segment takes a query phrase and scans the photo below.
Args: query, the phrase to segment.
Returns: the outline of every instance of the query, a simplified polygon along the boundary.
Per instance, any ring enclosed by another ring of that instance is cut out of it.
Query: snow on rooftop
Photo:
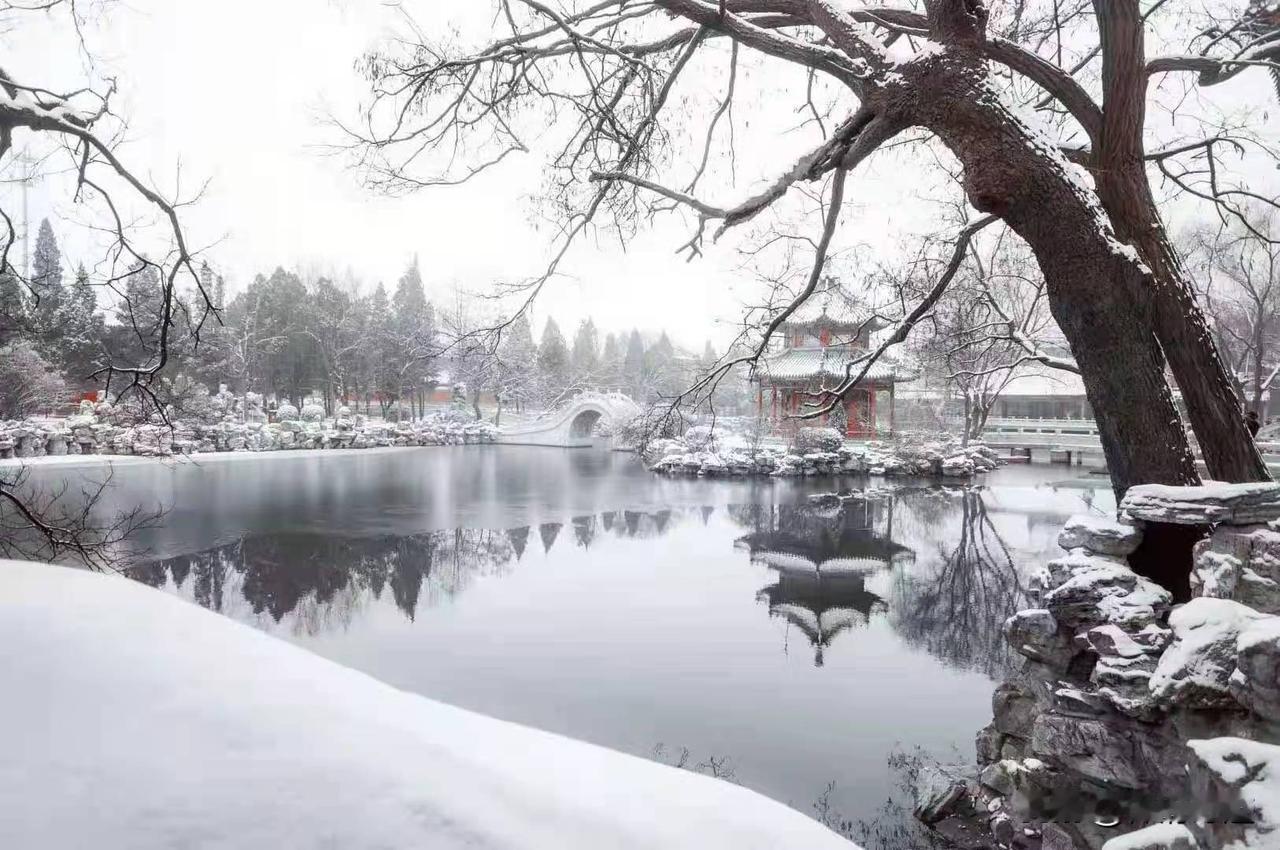
[[[821,378],[841,380],[850,375],[857,375],[863,368],[862,362],[849,367],[850,361],[864,356],[864,352],[851,350],[840,347],[790,349],[778,355],[762,359],[758,367],[758,377],[768,381],[788,381]],[[883,355],[869,369],[863,380],[879,382],[892,382],[915,379],[919,371]]]
[[[127,579],[41,564],[0,560],[0,646],[4,646],[8,686],[0,703],[0,727],[10,731],[0,769],[0,847],[256,848],[320,848],[619,848],[853,848],[813,819],[737,785],[456,708],[400,690],[190,603]]]
[[[1040,371],[1021,374],[1011,380],[1000,394],[1004,399],[1013,396],[1055,396],[1076,397],[1085,396],[1084,383],[1078,374],[1054,369],[1045,369]]]

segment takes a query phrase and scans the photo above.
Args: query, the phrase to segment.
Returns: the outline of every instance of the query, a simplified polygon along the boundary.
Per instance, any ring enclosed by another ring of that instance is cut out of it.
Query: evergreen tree
[[[612,387],[616,387],[620,383],[623,370],[623,352],[616,336],[609,332],[606,336],[601,357],[601,369],[602,381]]]
[[[531,327],[526,314],[521,313],[505,331],[499,349],[499,366],[497,383],[499,396],[502,403],[515,405],[517,409],[538,399],[540,391],[537,379],[538,348],[534,342]]]
[[[0,275],[0,345],[5,345],[22,336],[28,331],[28,312],[25,288],[17,276],[7,267]]]
[[[623,361],[622,379],[628,391],[638,400],[643,400],[645,384],[645,350],[643,341],[638,331],[633,329],[628,339],[627,346]]]
[[[117,303],[114,315],[116,326],[108,338],[107,346],[114,362],[132,365],[144,365],[158,354],[162,319],[162,287],[157,269],[150,265],[138,265],[125,277],[123,298]]]
[[[660,397],[669,397],[674,394],[673,390],[679,379],[675,369],[675,353],[673,345],[664,331],[658,340],[644,353],[644,366],[647,388]]]
[[[554,319],[548,318],[542,335],[537,358],[540,374],[545,383],[550,395],[554,397],[566,388],[569,380],[570,353],[564,337]]]
[[[427,304],[424,286],[416,256],[414,260],[399,280],[391,302],[391,308],[396,317],[413,316],[419,316],[426,310]]]
[[[60,365],[61,358],[58,343],[62,310],[66,299],[60,250],[50,221],[45,217],[39,228],[34,255],[32,259],[32,274],[31,287],[35,297],[30,316],[36,343],[44,357]]]
[[[575,335],[571,356],[571,364],[574,377],[581,381],[592,381],[599,377],[600,360],[598,334],[594,323],[590,318],[586,318],[580,325]]]
[[[434,371],[433,354],[437,333],[435,310],[427,300],[416,255],[413,262],[399,280],[391,300],[389,329],[392,333],[388,379],[393,371],[397,377],[396,396],[414,400]]]
[[[394,364],[395,347],[392,343],[393,319],[390,302],[384,285],[379,281],[369,299],[368,314],[368,329],[369,337],[367,351],[369,367],[370,387],[377,397],[384,416],[391,404],[398,399],[400,383]]]
[[[87,271],[82,264],[78,269],[62,313],[60,341],[59,349],[62,355],[62,368],[73,387],[86,390],[93,384],[89,377],[106,362],[104,343],[106,333],[104,319],[97,311],[97,294],[90,281]]]

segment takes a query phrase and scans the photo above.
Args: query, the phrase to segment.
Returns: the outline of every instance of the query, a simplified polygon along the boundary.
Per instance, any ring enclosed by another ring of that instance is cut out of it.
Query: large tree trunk
[[[976,208],[998,215],[1033,249],[1044,276],[1051,310],[1072,348],[1098,423],[1101,440],[1117,495],[1136,483],[1195,484],[1200,480],[1165,374],[1165,361],[1160,345],[1133,296],[1150,283],[1150,272],[1131,251],[1118,242],[1091,191],[1077,181],[1068,162],[1050,141],[1036,134],[1003,105],[979,53],[953,49],[912,65],[905,86],[886,86],[869,97],[871,107],[901,114],[902,120],[930,128],[963,164],[966,193]]]
[[[1211,477],[1227,481],[1266,481],[1271,477],[1249,434],[1243,420],[1241,398],[1212,341],[1211,333],[1184,274],[1179,258],[1166,236],[1154,204],[1145,172],[1123,174],[1127,169],[1112,169],[1103,165],[1096,185],[1112,221],[1123,226],[1116,235],[1134,246],[1152,272],[1148,281],[1141,282],[1139,306],[1146,302],[1146,312],[1167,357]]]
[[[1245,425],[1235,384],[1223,364],[1176,251],[1170,243],[1151,192],[1144,159],[1145,104],[1147,89],[1144,46],[1145,28],[1138,0],[1094,0],[1103,57],[1104,112],[1099,142],[1093,154],[1093,170],[1097,191],[1119,239],[1133,246],[1152,272],[1134,293],[1135,306],[1144,310],[1174,374],[1211,478],[1228,481],[1266,481],[1271,477]]]

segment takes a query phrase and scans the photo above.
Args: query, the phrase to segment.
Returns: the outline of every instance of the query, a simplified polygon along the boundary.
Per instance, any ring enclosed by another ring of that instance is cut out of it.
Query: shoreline
[[[179,465],[186,463],[201,464],[249,459],[282,458],[387,453],[419,449],[464,447],[451,445],[430,445],[426,446],[382,446],[362,448],[302,449],[286,449],[263,451],[238,450],[221,452],[196,452],[188,454],[160,455],[86,454],[48,455],[33,457],[0,458],[0,469],[44,466],[73,467],[81,466],[90,467],[152,463]],[[486,445],[482,444],[462,444],[467,445]]]

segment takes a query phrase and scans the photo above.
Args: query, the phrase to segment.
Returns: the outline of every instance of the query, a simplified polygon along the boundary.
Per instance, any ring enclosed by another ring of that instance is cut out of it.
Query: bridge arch
[[[641,408],[633,399],[621,393],[587,392],[574,397],[558,408],[532,421],[502,428],[497,439],[500,443],[574,447],[592,446],[593,436],[602,425],[616,427],[629,421],[641,413]]]
[[[586,407],[574,416],[569,425],[569,436],[573,438],[588,438],[592,436],[601,420],[605,416],[604,412],[594,407]]]

